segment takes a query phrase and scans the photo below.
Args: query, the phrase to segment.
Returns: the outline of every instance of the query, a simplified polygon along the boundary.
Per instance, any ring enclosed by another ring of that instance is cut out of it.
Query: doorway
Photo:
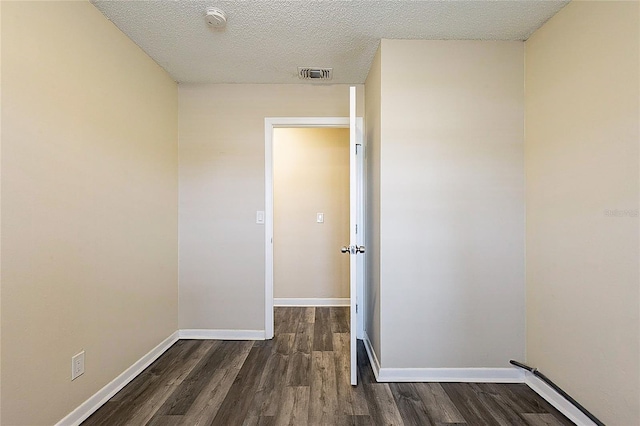
[[[274,306],[349,306],[350,288],[349,257],[341,253],[339,249],[349,238],[349,166],[349,128],[305,127],[290,128],[281,127],[273,129],[273,150],[274,236],[273,245],[274,267]]]
[[[366,227],[364,223],[364,194],[366,190],[364,178],[366,171],[364,165],[365,148],[363,135],[362,117],[356,117],[356,87],[349,87],[349,118],[265,118],[265,317],[265,339],[272,339],[274,335],[273,286],[273,224],[273,140],[274,128],[281,127],[348,127],[349,131],[349,242],[339,250],[349,257],[349,316],[350,320],[349,333],[349,372],[351,385],[357,385],[357,336],[363,334],[363,315],[366,309],[360,306],[364,299],[363,295],[365,239],[364,231]]]
[[[274,256],[273,247],[274,224],[274,206],[273,143],[274,128],[350,128],[350,117],[279,117],[277,118],[265,118],[265,339],[271,339],[274,335]],[[364,146],[363,127],[363,117],[356,117],[353,131],[359,148],[360,161],[350,164],[350,175],[357,181],[358,191],[357,203],[359,207],[357,217],[359,231],[358,236],[358,244],[364,244],[364,231],[366,227],[364,221],[364,196],[366,192],[364,176],[366,172],[364,159],[366,147]],[[356,335],[361,340],[364,336],[365,310],[363,304],[365,300],[364,293],[364,259],[361,255],[358,259],[358,279],[356,285],[356,300],[352,302],[351,307],[356,306],[355,310],[357,318]],[[356,98],[354,93],[352,98]]]

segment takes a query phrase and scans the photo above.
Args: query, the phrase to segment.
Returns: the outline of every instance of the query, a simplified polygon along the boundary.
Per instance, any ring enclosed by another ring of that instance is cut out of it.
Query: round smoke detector
[[[216,28],[222,28],[226,26],[227,19],[225,13],[221,10],[217,8],[213,7],[209,7],[206,12],[206,21],[209,26]]]

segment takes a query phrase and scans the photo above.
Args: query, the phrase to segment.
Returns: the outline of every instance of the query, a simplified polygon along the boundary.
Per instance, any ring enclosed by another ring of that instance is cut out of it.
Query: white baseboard
[[[529,387],[563,414],[570,420],[579,426],[597,426],[594,422],[571,403],[558,393],[552,388],[533,374],[527,371],[525,374],[525,382]]]
[[[161,355],[178,340],[178,332],[176,331],[154,348],[142,357],[131,366],[66,416],[55,425],[57,426],[77,426],[85,420],[138,375]]]
[[[515,368],[382,368],[368,336],[365,330],[364,343],[377,382],[475,382],[498,383],[525,383],[533,390],[578,426],[597,426],[591,419],[544,382],[531,373]],[[265,340],[265,330],[223,330],[201,329],[183,329],[173,333],[122,373],[58,422],[55,426],[75,426],[79,425],[158,358],[179,339],[251,340]]]
[[[130,367],[88,399],[56,424],[56,426],[78,426],[119,391],[136,377],[146,368],[158,358],[171,346],[180,339],[204,339],[227,340],[265,340],[265,330],[221,330],[199,329],[184,329],[175,332],[137,361]]]
[[[495,383],[524,383],[524,375],[522,371],[514,367],[500,368],[389,368],[381,367],[378,359],[368,336],[365,330],[364,344],[375,376],[378,382],[462,382]]]
[[[364,338],[363,340],[368,357],[375,377],[378,382],[379,380],[380,368],[380,364],[368,335],[366,331],[364,331]]]
[[[181,329],[179,332],[179,339],[220,340],[265,340],[265,330],[229,330],[207,329]]]
[[[341,306],[350,306],[350,298],[274,298],[274,306],[281,306],[279,307],[288,306],[304,307],[327,306]]]
[[[507,367],[505,368],[383,368],[379,369],[378,382],[457,382],[480,383],[524,383],[524,374],[516,368]]]

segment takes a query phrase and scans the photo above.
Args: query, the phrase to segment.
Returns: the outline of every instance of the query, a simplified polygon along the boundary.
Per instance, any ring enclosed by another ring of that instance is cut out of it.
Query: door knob
[[[356,254],[359,253],[365,253],[365,246],[344,246],[341,248],[341,252],[344,253]]]

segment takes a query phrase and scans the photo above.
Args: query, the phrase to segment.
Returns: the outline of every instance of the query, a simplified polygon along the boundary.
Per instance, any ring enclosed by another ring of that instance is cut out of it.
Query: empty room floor
[[[351,387],[349,376],[349,308],[287,308],[275,308],[275,338],[267,341],[236,341],[180,340],[83,423],[83,425],[340,425],[529,425],[573,425],[570,421],[523,384],[421,383],[376,383],[362,342],[358,341],[358,387]]]

